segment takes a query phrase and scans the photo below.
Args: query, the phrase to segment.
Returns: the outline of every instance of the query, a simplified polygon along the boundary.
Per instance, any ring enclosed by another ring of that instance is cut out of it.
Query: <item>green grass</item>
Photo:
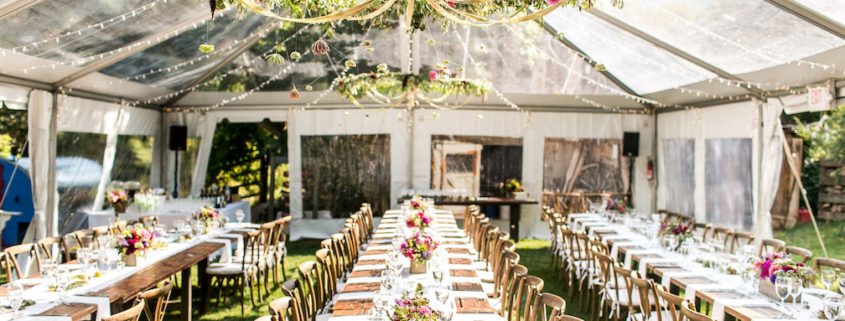
[[[812,225],[812,223],[799,225],[789,230],[775,231],[775,238],[785,241],[790,246],[796,246],[805,248],[811,250],[816,258],[825,256]],[[818,222],[820,231],[828,253],[827,257],[838,259],[845,259],[845,243],[843,239],[842,233],[845,222]]]
[[[257,306],[253,309],[252,305],[249,300],[249,294],[246,293],[245,303],[246,313],[242,319],[239,296],[232,297],[227,303],[215,307],[214,300],[211,301],[209,312],[198,318],[196,312],[198,309],[198,298],[200,294],[195,288],[194,295],[194,320],[212,321],[221,320],[253,320],[261,316],[269,313],[268,306],[269,302],[277,298],[284,297],[279,287],[274,288],[271,283],[271,291],[270,296],[264,298],[264,303]],[[289,242],[287,245],[288,255],[285,261],[286,271],[288,278],[299,278],[295,268],[300,264],[310,260],[314,260],[314,254],[320,247],[320,240],[299,240],[301,241]],[[177,305],[168,306],[168,313],[164,320],[172,321],[181,320],[180,307]],[[194,276],[198,275],[194,266]],[[196,287],[196,277],[194,277],[193,282]],[[212,293],[216,295],[216,291]]]
[[[585,311],[582,311],[580,304],[576,299],[567,297],[563,282],[559,279],[557,270],[553,269],[551,265],[551,255],[549,251],[549,240],[527,239],[522,239],[517,244],[517,252],[520,256],[520,264],[524,266],[528,269],[528,275],[536,276],[544,280],[544,285],[543,292],[552,293],[557,295],[566,300],[567,304],[565,314],[575,316],[586,320],[587,317]]]

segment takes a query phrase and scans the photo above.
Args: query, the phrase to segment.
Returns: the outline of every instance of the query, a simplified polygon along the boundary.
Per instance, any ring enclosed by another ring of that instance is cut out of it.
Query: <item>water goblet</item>
[[[71,276],[69,270],[65,267],[58,267],[55,275],[57,288],[56,289],[59,295],[59,300],[63,303],[65,303],[66,293],[70,284],[71,280]]]
[[[743,282],[745,294],[749,295],[754,292],[753,283],[754,285],[754,280],[757,276],[756,270],[752,267],[748,267],[743,269],[741,273],[741,278]]]
[[[43,278],[49,282],[53,281],[52,280],[52,277],[56,268],[57,265],[55,260],[51,259],[43,259],[40,266],[40,271],[42,278]]]
[[[797,277],[792,277],[788,279],[791,283],[790,290],[790,295],[792,296],[793,300],[792,304],[796,304],[797,302],[798,297],[802,295],[803,289],[803,282],[801,278]]]
[[[237,210],[235,214],[238,224],[241,224],[244,218],[245,218],[245,214],[244,211],[239,209],[240,210]]]
[[[791,282],[787,276],[782,274],[777,276],[775,283],[775,287],[777,295],[780,299],[781,306],[783,306],[785,300],[789,295],[791,291]]]
[[[11,307],[13,312],[12,319],[20,318],[20,314],[19,310],[23,304],[23,294],[24,288],[22,282],[16,281],[8,284],[7,294],[7,298]]]
[[[836,279],[836,273],[834,270],[828,269],[822,269],[820,272],[820,278],[826,289],[830,290],[832,286]]]
[[[839,316],[841,314],[843,303],[842,297],[838,295],[834,294],[826,295],[823,301],[823,310],[825,317],[829,320],[836,320]]]

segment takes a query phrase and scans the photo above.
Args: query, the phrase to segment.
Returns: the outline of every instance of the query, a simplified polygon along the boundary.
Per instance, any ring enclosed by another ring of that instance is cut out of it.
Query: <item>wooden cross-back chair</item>
[[[610,292],[612,299],[616,302],[618,309],[614,317],[618,319],[621,318],[622,313],[622,309],[626,309],[625,314],[630,315],[639,311],[639,294],[634,292],[633,283],[631,279],[634,273],[633,271],[624,268],[620,266],[614,265],[613,268],[613,274],[610,278],[616,283],[615,290],[616,291]],[[619,283],[620,279],[624,283]]]
[[[760,257],[766,254],[771,253],[780,252],[785,250],[786,244],[784,241],[776,239],[762,239],[756,255]]]
[[[108,317],[104,317],[100,320],[105,321],[137,321],[140,317],[144,310],[145,302],[142,298],[138,298],[132,306],[128,309],[116,314],[114,314]]]
[[[566,301],[556,295],[549,293],[536,293],[533,302],[530,315],[523,321],[557,321],[559,317],[563,314],[566,308]]]
[[[807,264],[811,260],[813,256],[813,252],[807,249],[799,247],[793,246],[786,246],[785,249],[786,253],[790,255],[790,256],[795,262]]]
[[[514,281],[511,285],[511,289],[507,301],[507,309],[504,313],[505,321],[520,321],[520,318],[527,314],[530,307],[530,301],[528,298],[535,293],[542,291],[544,285],[544,281],[537,277],[527,275],[527,268],[523,272],[522,268],[517,269],[518,274],[514,274]],[[503,309],[506,305],[502,305]]]
[[[318,265],[322,272],[322,277],[323,289],[322,287],[323,306],[327,305],[331,300],[331,299],[338,291],[337,285],[336,268],[334,265],[334,259],[329,248],[321,248],[315,252],[315,258]]]
[[[172,281],[168,279],[161,287],[151,289],[141,293],[140,296],[146,303],[144,306],[144,311],[148,321],[163,321],[165,314],[171,291],[172,291],[173,285]]]
[[[728,253],[736,254],[736,250],[737,251],[746,245],[751,245],[754,241],[755,238],[753,234],[746,232],[732,232],[731,235],[729,243],[730,243],[728,250],[727,248]]]
[[[284,297],[277,299],[270,302],[268,307],[270,311],[270,315],[274,321],[295,321],[295,308],[296,304],[295,300],[291,297]]]
[[[343,276],[344,271],[342,265],[342,258],[334,245],[333,239],[329,238],[321,241],[321,245],[322,249],[328,250],[328,253],[326,261],[331,270],[332,280],[333,285],[332,290],[335,293],[340,290],[339,286],[337,281],[341,279]],[[318,254],[317,258],[319,263],[320,257]]]
[[[100,244],[99,243],[99,237],[102,236],[108,235],[110,232],[110,228],[111,227],[103,225],[105,226],[98,226],[94,227],[91,229],[92,233],[91,232],[92,243],[96,245],[97,249],[98,248],[102,245]]]
[[[709,238],[704,241],[713,244],[721,244],[723,250],[728,251],[729,242],[731,239],[733,233],[732,229],[728,228],[720,227],[715,227],[710,231],[712,231]]]
[[[312,320],[312,316],[309,313],[309,309],[307,303],[307,298],[302,285],[299,279],[292,278],[286,281],[282,285],[282,292],[288,297],[292,298],[293,304],[294,319],[298,321],[308,321]]]
[[[522,320],[530,320],[533,314],[535,302],[540,299],[540,294],[544,285],[544,281],[538,277],[529,275],[525,277],[523,287],[519,290],[525,290],[519,296],[524,299],[524,304],[522,308]],[[518,300],[513,302],[519,302]]]
[[[17,258],[18,255],[28,255],[26,262],[35,262],[37,270],[40,270],[40,262],[38,251],[34,243],[25,243],[22,244],[11,246],[5,249],[3,253],[3,259],[5,267],[7,282],[9,282],[15,279],[21,279],[27,276],[19,264]]]
[[[499,242],[499,227],[492,225],[488,225],[486,232],[482,236],[482,241],[480,248],[480,253],[482,253],[483,260],[488,264],[488,269],[492,268],[493,261],[496,259],[496,255],[494,247],[497,247],[497,243]]]
[[[274,256],[276,252],[277,240],[278,235],[276,232],[276,222],[269,222],[267,223],[261,224],[260,230],[262,235],[262,243],[260,246],[260,258],[262,258],[261,265],[261,273],[263,276],[265,293],[269,298],[270,292],[269,284],[270,274],[273,274],[274,282],[277,282],[275,274],[276,269]]]
[[[504,290],[499,302],[501,302],[500,307],[499,315],[504,317],[510,313],[509,309],[512,309],[514,306],[513,302],[515,294],[522,280],[527,274],[528,271],[526,267],[518,264],[515,264],[511,269],[510,276],[506,282]]]
[[[345,280],[346,273],[351,272],[352,266],[351,257],[347,253],[347,247],[345,234],[337,233],[332,235],[332,245],[333,251],[338,259],[339,265],[341,272],[337,275]]]
[[[226,301],[229,295],[220,296],[228,289],[230,293],[234,294],[239,287],[240,289],[240,300],[242,315],[245,315],[245,291],[249,289],[250,300],[254,308],[257,305],[253,291],[253,286],[257,285],[258,301],[263,302],[261,287],[262,260],[267,260],[262,256],[263,234],[262,230],[254,230],[246,233],[244,237],[244,247],[243,256],[232,263],[218,263],[208,266],[206,272],[211,279],[211,283],[217,288],[217,298],[216,305]]]
[[[671,293],[661,285],[655,285],[654,287],[656,293],[661,300],[657,301],[660,311],[665,311],[658,316],[658,321],[682,321],[682,307],[685,303],[684,298]]]
[[[823,269],[831,269],[836,270],[837,274],[840,272],[845,272],[845,261],[837,259],[822,257],[813,259],[813,268],[816,272],[816,273],[820,275]]]
[[[697,236],[701,238],[702,241],[706,241],[708,233],[712,228],[712,225],[709,223],[694,223],[693,226],[693,236]]]
[[[629,300],[629,305],[639,303],[638,309],[640,313],[631,314],[631,319],[635,321],[642,321],[655,320],[662,321],[664,314],[659,305],[659,297],[655,290],[655,285],[653,281],[649,279],[641,278],[632,275],[630,279],[631,283],[635,290],[635,295],[638,300]],[[633,311],[632,307],[629,306],[629,311]]]
[[[38,247],[41,253],[40,259],[46,259],[51,260],[55,259],[56,263],[59,264],[69,261],[69,255],[66,244],[63,237],[57,237],[47,237],[42,239],[38,241]],[[56,251],[54,253],[54,247],[56,247]]]
[[[607,254],[602,253],[598,251],[591,251],[598,268],[598,275],[596,279],[589,284],[587,298],[593,301],[593,306],[586,302],[587,311],[591,313],[593,319],[597,320],[605,306],[616,307],[619,303],[616,298],[620,297],[619,281],[613,271],[614,259]],[[615,292],[615,296],[611,295],[611,292]]]
[[[323,310],[326,301],[325,294],[325,288],[323,272],[318,268],[318,264],[314,261],[308,261],[301,263],[298,267],[298,271],[301,281],[300,286],[304,288],[307,292],[304,305],[307,309],[308,314],[311,315],[312,321],[316,320],[316,316]]]
[[[512,267],[519,263],[520,255],[513,251],[507,250],[509,251],[502,252],[501,257],[497,262],[497,267],[493,270],[494,280],[494,289],[492,295],[493,298],[501,298],[505,285],[508,281],[508,277],[510,276]]]
[[[694,306],[688,302],[684,302],[687,303],[682,306],[682,313],[685,319],[689,321],[713,321],[713,319],[706,315],[701,313],[697,312]]]

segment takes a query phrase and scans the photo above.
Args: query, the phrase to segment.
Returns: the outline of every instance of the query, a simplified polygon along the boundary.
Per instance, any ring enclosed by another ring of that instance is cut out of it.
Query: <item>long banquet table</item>
[[[456,225],[453,214],[449,211],[435,210],[434,221],[443,240],[441,245],[447,252],[449,275],[444,276],[451,286],[451,294],[455,301],[456,311],[453,321],[472,321],[476,320],[495,321],[504,320],[491,305],[480,279],[476,271],[477,264],[473,261],[472,246],[468,238]],[[396,224],[404,224],[398,210],[389,210],[385,214],[365,252],[360,256],[342,291],[334,299],[334,308],[329,321],[351,321],[364,319],[373,305],[374,294],[380,287],[380,272],[385,269],[388,251],[392,250],[392,239],[396,231]],[[404,271],[400,280],[410,283],[427,283],[432,282],[430,274],[409,274],[409,260],[405,260]]]
[[[248,224],[228,224],[226,228],[219,229],[209,234],[199,235],[191,240],[168,243],[167,247],[149,253],[145,262],[135,267],[125,267],[119,271],[108,271],[77,288],[68,290],[64,303],[60,302],[57,293],[48,291],[43,279],[37,274],[20,281],[25,282],[24,298],[35,300],[35,305],[23,309],[23,320],[31,319],[42,321],[76,321],[92,316],[96,316],[95,320],[99,320],[134,299],[137,293],[151,288],[173,275],[181,273],[181,319],[191,321],[193,309],[192,305],[191,266],[198,265],[198,285],[202,294],[210,290],[209,279],[205,273],[205,269],[210,259],[219,255],[221,261],[230,261],[233,247],[242,251],[243,243],[243,233],[255,227]],[[207,296],[203,296],[199,312],[203,313],[207,308]],[[5,287],[0,285],[0,300],[5,301]],[[10,320],[11,314],[0,314],[0,321]]]
[[[780,304],[754,291],[744,291],[741,278],[736,275],[716,274],[695,261],[693,257],[686,256],[657,247],[649,246],[650,240],[640,234],[632,232],[629,227],[621,223],[613,223],[596,214],[586,213],[582,214],[570,214],[568,218],[570,226],[576,230],[583,230],[601,239],[611,247],[611,255],[627,268],[637,271],[639,275],[649,276],[675,292],[683,292],[685,297],[693,299],[698,307],[705,306],[715,321],[783,321],[790,320],[813,321],[819,320],[816,313],[822,308],[822,299],[827,291],[819,289],[804,289],[804,300],[809,303],[810,309],[804,309],[800,304]]]

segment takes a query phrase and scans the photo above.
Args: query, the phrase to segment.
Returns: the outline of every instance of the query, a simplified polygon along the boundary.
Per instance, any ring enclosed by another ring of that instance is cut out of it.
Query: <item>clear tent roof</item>
[[[408,35],[398,28],[365,30],[353,22],[337,26],[337,36],[328,40],[332,48],[331,59],[307,55],[290,71],[262,59],[272,51],[274,44],[288,37],[286,58],[293,49],[306,54],[311,43],[325,32],[322,26],[288,25],[276,31],[277,21],[250,14],[239,20],[232,11],[221,13],[209,24],[206,1],[126,0],[54,2],[34,0],[32,5],[9,13],[3,9],[15,6],[15,0],[0,0],[0,52],[20,59],[25,66],[6,64],[0,67],[0,74],[53,83],[57,77],[80,73],[82,77],[70,86],[98,77],[151,90],[128,93],[129,98],[144,99],[156,93],[191,92],[194,85],[201,90],[246,91],[271,78],[279,78],[261,89],[265,91],[283,91],[310,86],[316,90],[327,87],[331,78],[347,59],[358,62],[351,72],[371,71],[381,62],[398,71],[408,56],[399,49]],[[475,28],[452,27],[445,31],[437,24],[418,34],[416,43],[419,71],[425,71],[447,59],[453,71],[463,68],[466,77],[488,79],[504,93],[547,95],[636,95],[647,98],[655,94],[711,81],[718,76],[714,70],[666,50],[594,14],[562,7],[543,19],[548,28],[536,23]],[[734,1],[724,0],[626,0],[624,9],[598,6],[605,14],[734,76],[772,68],[843,48],[845,40],[763,0]],[[840,24],[845,23],[845,0],[795,0],[801,4]],[[29,65],[43,68],[52,64],[52,78],[25,73]],[[115,53],[130,53],[103,66],[84,68]],[[202,43],[213,43],[218,49],[209,55],[196,49]],[[245,48],[249,39],[269,31],[264,38]],[[842,66],[836,66],[830,75],[841,75]],[[591,67],[591,63],[606,67],[606,73]],[[359,45],[364,39],[372,42],[370,49]],[[147,47],[137,42],[152,39]],[[244,80],[239,87],[234,79]]]

